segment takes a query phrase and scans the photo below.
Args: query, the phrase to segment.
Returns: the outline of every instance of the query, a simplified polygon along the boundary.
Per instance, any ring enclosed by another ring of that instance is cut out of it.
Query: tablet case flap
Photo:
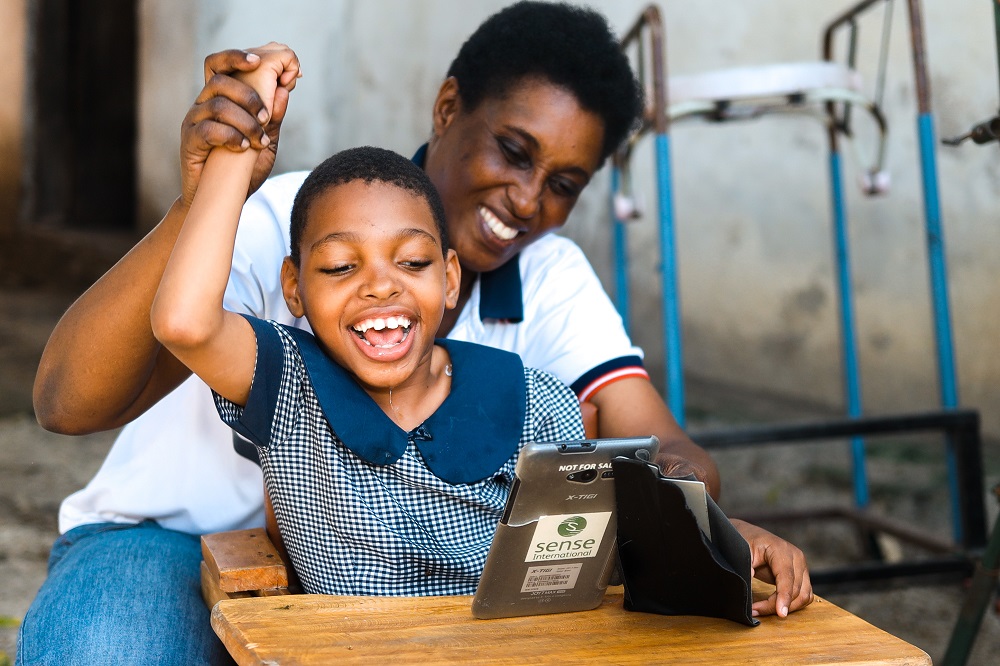
[[[760,622],[751,616],[751,558],[748,544],[709,496],[709,519],[713,537],[711,541],[702,533],[679,488],[662,477],[655,465],[617,457],[613,462],[618,517],[617,536],[620,567],[625,591],[624,609],[670,615],[694,615],[723,618],[750,626],[757,626]]]

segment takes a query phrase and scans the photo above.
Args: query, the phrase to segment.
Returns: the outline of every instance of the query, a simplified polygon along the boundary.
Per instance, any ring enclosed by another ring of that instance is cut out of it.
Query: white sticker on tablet
[[[553,561],[595,557],[599,550],[612,512],[602,512],[548,516],[539,518],[524,562]]]
[[[583,565],[582,563],[571,563],[569,564],[553,564],[529,567],[521,589],[521,593],[572,589],[575,585]]]

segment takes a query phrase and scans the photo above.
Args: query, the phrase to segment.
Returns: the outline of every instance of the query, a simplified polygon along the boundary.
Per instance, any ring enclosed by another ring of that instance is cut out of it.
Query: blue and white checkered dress
[[[548,373],[523,367],[517,355],[469,343],[438,341],[450,354],[454,368],[451,393],[435,414],[409,434],[397,427],[345,371],[324,355],[309,333],[248,317],[257,334],[257,362],[251,394],[244,409],[216,395],[221,418],[258,447],[265,479],[285,545],[306,592],[348,595],[422,595],[474,594],[494,532],[514,478],[514,468],[520,448],[527,442],[583,438],[578,400],[568,388]]]

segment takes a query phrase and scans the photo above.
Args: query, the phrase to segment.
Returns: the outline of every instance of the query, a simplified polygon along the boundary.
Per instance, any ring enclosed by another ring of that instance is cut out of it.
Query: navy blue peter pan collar
[[[356,455],[373,464],[386,465],[396,462],[403,454],[409,441],[413,440],[429,469],[438,477],[452,484],[476,482],[491,476],[518,450],[526,409],[526,388],[522,361],[516,354],[470,343],[440,339],[435,342],[448,350],[454,369],[450,393],[437,411],[418,428],[408,433],[396,425],[346,371],[324,353],[311,333],[285,326],[298,345],[308,374],[326,419],[339,440]]]
[[[499,320],[514,323],[523,322],[523,301],[522,288],[518,254],[496,270],[480,274],[480,301],[479,314],[481,320]],[[416,152],[411,159],[417,165],[424,169],[428,144],[424,143]]]

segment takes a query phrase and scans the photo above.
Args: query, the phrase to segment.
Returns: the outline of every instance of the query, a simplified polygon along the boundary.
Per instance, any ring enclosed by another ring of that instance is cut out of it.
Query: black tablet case
[[[617,458],[612,461],[618,517],[617,543],[626,610],[672,615],[696,615],[728,619],[749,626],[757,626],[760,622],[751,615],[751,558],[748,544],[711,498],[707,497],[712,540],[705,537],[679,488],[661,476],[656,466],[642,461]]]

